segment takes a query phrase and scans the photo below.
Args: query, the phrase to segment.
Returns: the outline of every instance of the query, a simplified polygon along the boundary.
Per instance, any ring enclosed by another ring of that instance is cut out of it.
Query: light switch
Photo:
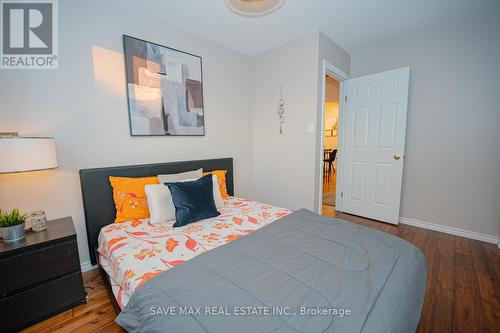
[[[310,133],[314,133],[314,123],[308,123],[307,128],[307,132]]]

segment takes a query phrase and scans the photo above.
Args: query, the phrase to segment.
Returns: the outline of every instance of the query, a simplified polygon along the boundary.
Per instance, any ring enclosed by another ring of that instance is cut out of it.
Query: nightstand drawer
[[[85,294],[83,285],[81,272],[77,272],[72,274],[56,279],[48,283],[22,292],[14,296],[5,298],[0,301],[0,318],[2,332],[13,332],[77,305],[85,303]]]
[[[23,289],[43,282],[62,275],[80,270],[80,266],[76,239],[64,241],[60,243],[56,243],[34,251],[25,251],[6,258],[0,259],[0,299],[1,299]]]

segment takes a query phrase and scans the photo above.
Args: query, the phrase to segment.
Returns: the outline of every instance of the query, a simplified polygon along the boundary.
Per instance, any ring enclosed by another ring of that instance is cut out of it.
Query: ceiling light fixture
[[[255,17],[267,15],[275,11],[281,7],[287,0],[225,0],[227,6],[234,12],[239,15],[250,17]]]

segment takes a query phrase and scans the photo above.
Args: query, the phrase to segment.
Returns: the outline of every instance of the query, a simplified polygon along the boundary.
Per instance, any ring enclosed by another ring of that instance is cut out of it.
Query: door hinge
[[[347,102],[347,98],[348,99],[346,94],[345,98],[345,102]]]
[[[342,191],[340,196],[341,196],[342,199],[343,197],[343,193]]]

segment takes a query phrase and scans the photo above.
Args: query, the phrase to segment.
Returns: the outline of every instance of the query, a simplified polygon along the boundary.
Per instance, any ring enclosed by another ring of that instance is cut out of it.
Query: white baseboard
[[[399,217],[399,223],[413,226],[431,230],[472,239],[486,242],[496,244],[500,247],[500,242],[499,237],[495,236],[471,231],[454,227],[446,226],[417,220],[403,217]]]
[[[82,263],[81,264],[81,268],[82,272],[84,272],[88,271],[97,267],[97,265],[92,265],[90,261]]]

